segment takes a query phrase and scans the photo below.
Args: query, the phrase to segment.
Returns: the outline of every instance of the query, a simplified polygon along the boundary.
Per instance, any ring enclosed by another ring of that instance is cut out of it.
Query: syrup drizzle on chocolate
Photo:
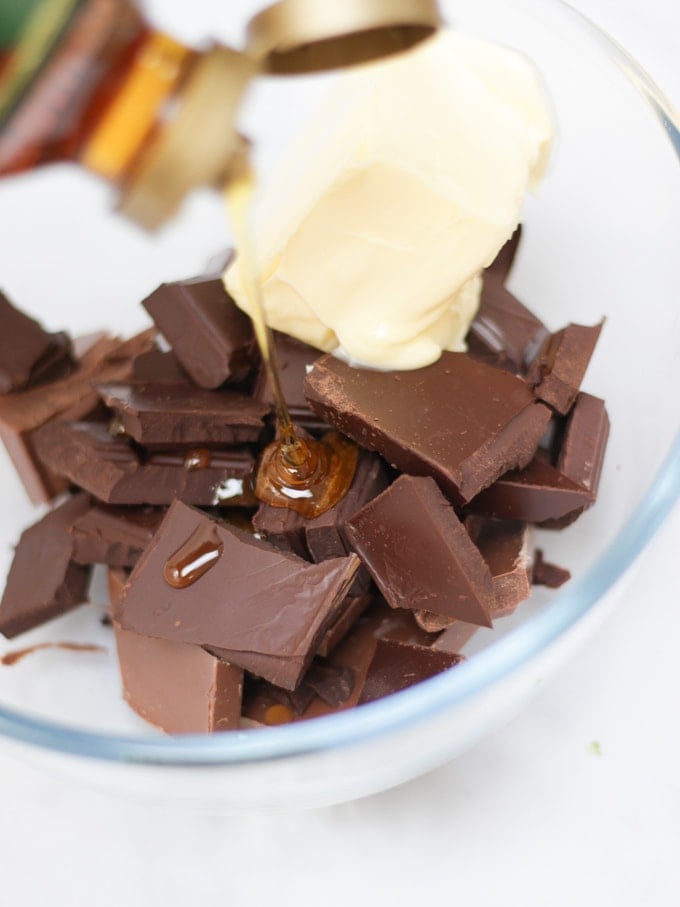
[[[208,468],[211,464],[211,452],[205,448],[199,448],[188,451],[185,455],[183,462],[184,468],[189,472],[196,471]]]
[[[213,524],[201,524],[180,548],[172,554],[165,564],[164,573],[164,579],[172,588],[181,590],[189,587],[209,571],[217,562],[222,555],[223,545]]]
[[[359,449],[333,432],[319,441],[312,438],[303,438],[295,431],[281,387],[275,347],[270,329],[266,322],[251,234],[248,221],[254,192],[254,177],[247,158],[242,157],[226,189],[226,199],[235,235],[244,287],[249,303],[250,315],[272,393],[277,425],[277,438],[262,453],[254,490],[258,499],[272,506],[291,509],[310,519],[319,516],[334,506],[346,493],[354,477]]]
[[[78,652],[107,652],[106,648],[98,645],[67,642],[44,642],[20,649],[14,650],[6,653],[0,660],[0,664],[4,666],[13,666],[35,652],[47,649],[57,649]]]

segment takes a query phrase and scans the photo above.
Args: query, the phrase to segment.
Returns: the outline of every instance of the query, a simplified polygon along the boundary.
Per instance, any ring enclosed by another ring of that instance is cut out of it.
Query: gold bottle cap
[[[273,74],[299,74],[338,68],[383,57],[407,49],[428,37],[443,24],[437,0],[281,0],[254,17],[248,25],[248,51],[262,62],[264,70]]]
[[[130,182],[124,189],[120,206],[121,212],[149,230],[155,229],[175,214],[185,196],[194,189],[203,186],[220,186],[236,154],[243,149],[244,141],[235,128],[236,115],[248,84],[257,73],[257,63],[248,56],[221,46],[216,46],[200,56],[176,100],[177,109],[166,111],[167,121],[160,123],[157,136],[136,167]]]

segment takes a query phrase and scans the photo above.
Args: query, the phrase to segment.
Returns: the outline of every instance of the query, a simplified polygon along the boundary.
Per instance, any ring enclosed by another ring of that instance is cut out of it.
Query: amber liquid
[[[254,177],[248,161],[242,158],[226,189],[226,199],[235,236],[241,275],[257,342],[260,350],[272,393],[277,424],[277,439],[265,449],[260,460],[254,491],[258,499],[272,506],[292,509],[308,519],[319,516],[338,503],[350,487],[356,470],[358,448],[336,432],[330,432],[319,441],[309,437],[302,437],[293,424],[282,391],[272,334],[266,322],[258,272],[249,225],[249,219],[254,193]]]

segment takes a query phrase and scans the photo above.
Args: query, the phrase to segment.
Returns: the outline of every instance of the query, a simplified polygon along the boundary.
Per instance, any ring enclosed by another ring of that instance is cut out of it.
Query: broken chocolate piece
[[[432,677],[460,663],[464,659],[461,655],[391,640],[379,639],[376,643],[373,659],[370,664],[358,704],[365,704],[400,691]]]
[[[467,340],[469,354],[477,358],[482,358],[490,364],[522,374],[533,360],[549,333],[545,325],[503,286],[485,277],[479,309],[471,325]]]
[[[598,490],[609,432],[609,421],[603,400],[586,393],[580,393],[568,418],[562,439],[556,465],[559,471],[573,481],[582,486],[596,496]]]
[[[419,609],[485,626],[490,626],[494,597],[491,574],[488,567],[452,508],[433,480],[402,475],[393,485],[362,508],[347,524],[347,536],[353,548],[360,556],[388,603],[394,608]]]
[[[604,320],[597,325],[591,326],[571,324],[546,339],[527,373],[527,382],[532,386],[537,397],[564,415],[568,412],[575,400],[601,332]]]
[[[107,583],[109,595],[109,610],[112,610],[116,602],[121,599],[130,574],[130,570],[123,568],[109,568],[107,572]],[[113,623],[107,613],[108,622]]]
[[[34,370],[50,349],[54,339],[36,321],[15,308],[0,290],[0,394],[18,390],[28,384]]]
[[[253,518],[253,526],[258,536],[281,550],[291,552],[306,560],[312,561],[305,539],[305,525],[307,521],[295,511],[282,507],[274,507],[265,503],[261,503]]]
[[[228,381],[241,381],[251,372],[255,360],[253,331],[250,319],[236,305],[226,291],[220,278],[200,277],[162,285],[143,301],[144,306],[172,348],[181,365],[199,387],[213,390]]]
[[[559,588],[571,578],[570,572],[566,569],[545,561],[542,549],[536,549],[534,556],[532,580],[534,585],[541,585],[553,589]]]
[[[358,565],[356,555],[312,565],[235,529],[216,524],[203,514],[176,501],[171,507],[158,532],[133,571],[124,599],[117,607],[114,615],[123,628],[145,635],[205,646],[213,653],[287,689],[294,689],[310,663],[326,631],[340,610]],[[201,526],[211,525],[224,549],[222,555],[205,574],[184,589],[172,588],[163,577],[168,561]]]
[[[159,508],[141,507],[137,508],[95,505],[76,521],[71,530],[74,544],[73,557],[74,562],[85,565],[101,563],[114,567],[133,567],[151,540],[164,516],[164,510]]]
[[[34,434],[35,449],[41,461],[51,469],[87,491],[104,503],[119,504],[165,506],[176,499],[202,506],[234,505],[242,499],[248,506],[252,501],[247,489],[254,464],[253,456],[247,448],[225,449],[211,452],[209,465],[201,469],[187,469],[184,453],[158,452],[146,455],[124,440],[112,438],[104,424],[83,422],[52,422]]]
[[[523,228],[520,223],[510,238],[503,246],[490,266],[484,272],[484,281],[490,283],[494,282],[503,285],[507,282],[512,270],[519,247],[521,243]]]
[[[326,632],[317,649],[317,655],[325,657],[329,655],[349,632],[352,627],[373,601],[373,596],[368,593],[357,596],[348,595],[343,605],[343,609],[339,615]]]
[[[72,562],[73,541],[70,531],[74,522],[86,512],[90,505],[87,495],[76,495],[49,513],[38,522],[23,532],[16,549],[0,606],[0,631],[6,638],[12,638],[70,610],[86,601],[90,574],[90,569]]]
[[[207,733],[239,727],[243,684],[243,671],[222,661],[198,646],[142,636],[132,631],[123,629],[114,622],[115,637],[125,700],[142,718],[170,734]]]
[[[354,368],[331,356],[325,356],[316,362],[305,382],[305,392],[312,408],[336,427],[363,446],[380,453],[392,465],[409,474],[432,476],[454,503],[465,503],[509,469],[525,465],[531,460],[550,418],[549,408],[535,403],[531,391],[520,378],[472,359],[465,354],[444,352],[439,360],[428,367],[407,372],[391,372]]]
[[[309,406],[304,393],[304,383],[306,375],[313,364],[322,354],[319,350],[287,335],[277,332],[273,333],[282,391],[291,417],[295,423],[309,430],[321,430],[329,428],[327,423],[316,415]],[[265,368],[261,363],[253,390],[253,397],[273,410],[274,403]]]
[[[468,506],[471,512],[501,519],[541,523],[546,520],[557,519],[577,509],[590,505],[594,499],[592,493],[582,486],[577,484],[537,456],[526,468],[506,473],[491,486],[480,493]]]
[[[143,383],[180,385],[187,385],[192,386],[189,377],[180,365],[173,351],[164,351],[158,348],[154,348],[138,356],[133,360],[131,370],[131,381]]]
[[[50,500],[68,487],[68,483],[54,474],[42,464],[36,454],[33,443],[33,433],[41,426],[57,420],[72,420],[87,418],[97,409],[99,402],[92,385],[96,381],[124,380],[128,375],[132,358],[152,345],[155,330],[145,332],[124,343],[117,338],[95,335],[79,346],[84,350],[76,371],[66,377],[50,383],[26,389],[0,398],[0,436],[33,503],[42,503]]]
[[[465,520],[465,527],[488,565],[491,572],[495,598],[491,616],[495,619],[513,614],[519,604],[528,599],[531,593],[531,573],[532,563],[531,532],[529,526],[523,522],[489,519],[471,516]]]
[[[124,433],[143,446],[175,448],[196,445],[206,447],[243,444],[257,441],[263,429],[263,419],[268,409],[245,395],[230,391],[213,392],[194,388],[188,385],[152,384],[99,384],[96,389],[107,406],[114,410],[117,421]]]

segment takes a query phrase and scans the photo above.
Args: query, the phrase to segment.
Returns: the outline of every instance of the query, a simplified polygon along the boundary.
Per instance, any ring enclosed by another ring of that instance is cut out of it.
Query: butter
[[[255,235],[267,323],[324,351],[331,351],[356,364],[393,369],[414,369],[434,362],[444,350],[460,350],[479,301],[482,269],[490,264],[518,224],[524,192],[538,183],[548,160],[553,131],[552,114],[538,75],[527,59],[510,50],[447,30],[406,54],[341,74],[306,134],[302,135],[258,207]],[[237,259],[225,274],[225,284],[241,309],[248,310]]]

